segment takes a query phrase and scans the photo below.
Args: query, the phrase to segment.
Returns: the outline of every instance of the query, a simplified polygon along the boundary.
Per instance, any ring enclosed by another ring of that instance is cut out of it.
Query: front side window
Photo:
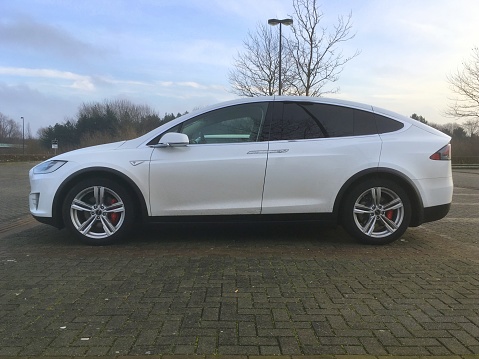
[[[237,105],[212,111],[198,116],[183,123],[178,131],[189,136],[190,143],[197,144],[230,143],[253,142],[259,141],[263,124],[265,120],[268,107],[268,102],[256,103]]]

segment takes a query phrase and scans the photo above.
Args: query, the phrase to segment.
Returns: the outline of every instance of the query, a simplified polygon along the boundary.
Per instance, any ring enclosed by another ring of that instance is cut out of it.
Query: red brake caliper
[[[119,217],[120,216],[119,213],[113,212],[108,215],[109,218],[111,223],[115,225],[118,223]],[[111,202],[110,204],[118,203],[116,202],[118,201],[114,198],[112,198],[110,202]]]
[[[386,212],[386,217],[390,220],[394,219],[393,218],[394,212],[393,210],[390,210]]]

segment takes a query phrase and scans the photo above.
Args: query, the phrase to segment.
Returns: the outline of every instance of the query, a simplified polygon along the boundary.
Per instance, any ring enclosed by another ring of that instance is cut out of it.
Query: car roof
[[[351,101],[337,99],[324,97],[293,96],[258,96],[254,97],[250,97],[240,98],[224,102],[218,103],[214,105],[199,109],[202,112],[206,112],[213,109],[230,106],[238,104],[260,102],[271,101],[306,102],[310,102],[343,106],[360,109],[371,111],[373,111],[373,106],[367,104]]]
[[[352,101],[323,97],[297,96],[278,96],[266,96],[244,97],[199,108],[189,113],[175,119],[159,127],[160,128],[167,125],[172,127],[179,123],[203,113],[226,107],[248,103],[281,101],[294,102],[308,102],[342,106],[376,113],[400,121],[409,125],[413,125],[436,135],[444,135],[443,133],[431,127],[420,122],[398,113],[370,105]],[[151,139],[152,134],[158,130],[158,128],[136,139],[136,143],[143,143],[149,139]]]

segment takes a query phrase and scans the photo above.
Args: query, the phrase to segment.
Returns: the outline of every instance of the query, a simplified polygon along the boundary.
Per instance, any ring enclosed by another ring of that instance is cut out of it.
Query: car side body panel
[[[412,181],[413,181],[422,199],[424,207],[431,207],[448,203],[451,203],[453,190],[452,173],[450,161],[439,161],[431,160],[430,156],[450,142],[446,135],[440,136],[428,133],[416,126],[411,126],[403,132],[383,134],[381,136],[383,143],[379,166],[395,170],[403,174]]]
[[[55,160],[68,159],[67,163],[56,172],[45,174],[34,174],[34,169],[30,170],[31,196],[38,194],[39,199],[35,207],[30,200],[30,211],[35,217],[57,217],[59,213],[59,208],[66,192],[78,180],[89,175],[116,177],[135,185],[138,190],[137,195],[141,194],[142,203],[149,203],[149,185],[148,181],[149,165],[152,149],[147,147],[140,150],[118,147],[112,148],[109,143],[106,148],[102,146],[93,147],[68,153],[68,157],[64,155],[55,156]],[[54,223],[59,223],[58,218],[54,218]]]
[[[267,142],[250,142],[252,143],[191,145],[184,147],[155,149],[152,155],[150,166],[150,203],[152,216],[199,215],[243,214],[259,214],[261,209],[261,201],[263,190],[267,151],[268,146]]]
[[[358,172],[371,168],[377,168],[381,149],[381,139],[376,135],[357,137],[328,138],[312,140],[288,141],[276,141],[270,142],[262,209],[262,214],[295,213],[325,213],[333,211],[335,198],[344,183]]]

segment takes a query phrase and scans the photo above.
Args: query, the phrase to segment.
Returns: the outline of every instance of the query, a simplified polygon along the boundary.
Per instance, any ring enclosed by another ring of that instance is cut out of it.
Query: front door
[[[190,144],[183,147],[156,148],[153,152],[150,165],[150,203],[152,216],[205,215],[244,214],[260,214],[266,165],[268,142],[262,140],[261,134],[268,107],[268,102],[260,102],[227,107],[209,112],[185,121],[176,130],[189,136]]]

